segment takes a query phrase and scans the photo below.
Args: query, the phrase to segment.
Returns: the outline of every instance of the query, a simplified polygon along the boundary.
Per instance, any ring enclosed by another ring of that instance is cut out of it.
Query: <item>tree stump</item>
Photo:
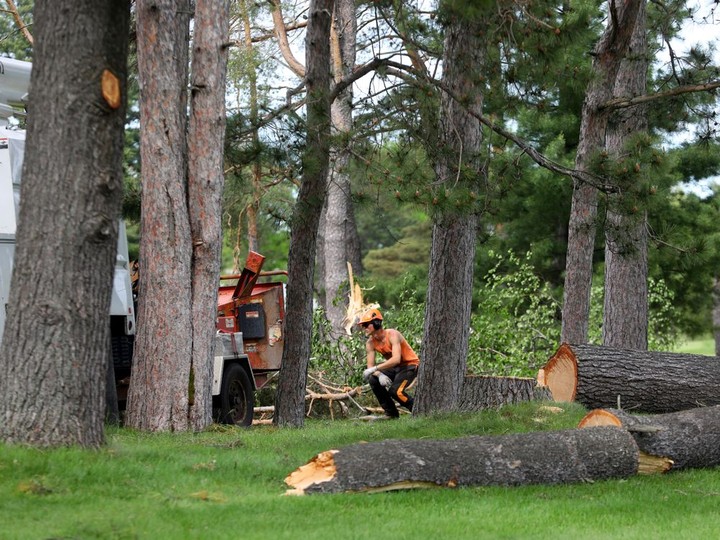
[[[622,426],[632,434],[641,452],[641,472],[645,462],[652,458],[665,458],[667,462],[664,471],[691,468],[706,468],[720,465],[720,406],[713,406],[659,415],[638,416],[629,414],[625,411],[616,409],[598,409],[590,412],[579,422],[579,427],[604,426]]]
[[[562,344],[540,373],[538,378],[541,384],[547,385],[555,401],[577,401],[589,409],[615,407],[638,412],[661,414],[720,404],[720,362],[717,357],[687,354],[620,349],[591,345],[574,345]]]
[[[613,478],[625,478],[637,473],[639,452],[633,437],[625,430],[614,426],[550,432],[537,432],[496,436],[476,436],[447,440],[392,440],[352,445],[342,449],[325,451],[291,473],[284,481],[293,488],[288,494],[355,492],[371,492],[430,487],[486,486],[493,485],[506,486],[571,483]]]
[[[478,411],[490,408],[498,408],[504,405],[527,401],[543,399],[551,400],[552,398],[548,390],[544,387],[538,387],[536,379],[515,377],[471,376],[465,376],[458,410],[466,412]]]

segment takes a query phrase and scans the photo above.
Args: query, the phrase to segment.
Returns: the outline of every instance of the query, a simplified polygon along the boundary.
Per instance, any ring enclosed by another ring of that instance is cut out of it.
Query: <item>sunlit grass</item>
[[[397,421],[367,423],[355,420],[309,421],[303,429],[278,429],[267,425],[246,430],[216,426],[201,434],[143,434],[123,429],[109,431],[107,446],[98,451],[71,449],[45,450],[0,446],[0,539],[76,538],[80,539],[169,538],[257,539],[472,538],[602,539],[607,538],[715,538],[720,526],[720,469],[679,472],[659,477],[637,477],[577,485],[415,490],[375,494],[350,494],[285,497],[285,476],[321,451],[359,442],[398,438],[448,438],[479,434],[487,435],[574,427],[586,411],[576,404],[564,404],[559,411],[534,403],[506,407],[498,411],[430,418],[404,417]]]
[[[714,356],[715,354],[715,345],[714,338],[711,336],[684,340],[677,345],[676,352]]]

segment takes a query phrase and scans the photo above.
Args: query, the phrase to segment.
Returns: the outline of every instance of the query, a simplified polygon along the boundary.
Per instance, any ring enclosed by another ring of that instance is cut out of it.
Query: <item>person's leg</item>
[[[390,389],[390,393],[395,400],[396,400],[410,411],[412,411],[414,400],[412,396],[407,393],[407,389],[415,379],[417,375],[417,368],[414,366],[410,366],[399,370],[393,379],[393,383]]]
[[[378,377],[372,376],[369,379],[369,384],[379,403],[388,417],[395,418],[399,417],[399,412],[388,390],[380,384]]]

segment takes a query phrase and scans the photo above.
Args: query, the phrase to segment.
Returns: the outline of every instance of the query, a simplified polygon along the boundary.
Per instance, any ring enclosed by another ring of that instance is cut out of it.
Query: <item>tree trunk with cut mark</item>
[[[284,481],[293,488],[288,494],[356,492],[371,492],[430,487],[486,486],[512,486],[536,484],[559,484],[628,477],[637,473],[639,453],[633,437],[625,430],[614,427],[598,427],[589,429],[526,433],[495,436],[476,436],[447,440],[392,440],[352,445],[342,449],[323,452],[290,474]]]
[[[700,355],[612,348],[592,345],[562,345],[541,371],[544,382],[549,388],[555,401],[577,401],[589,409],[613,407],[620,407],[633,412],[656,413],[668,413],[705,406],[720,405],[720,362],[718,358]]]
[[[587,414],[579,423],[579,427],[606,426],[620,426],[628,430],[633,436],[641,452],[655,457],[670,458],[669,470],[715,467],[720,464],[720,406],[712,406],[665,414],[640,416],[630,414],[626,411],[615,409],[596,409]]]

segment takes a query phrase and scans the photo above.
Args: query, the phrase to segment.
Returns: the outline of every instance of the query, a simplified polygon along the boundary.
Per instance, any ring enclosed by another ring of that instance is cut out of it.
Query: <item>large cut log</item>
[[[544,387],[538,387],[536,379],[515,377],[481,376],[465,376],[459,407],[460,411],[472,412],[490,408],[499,408],[505,405],[527,401],[544,399],[551,400],[550,392]]]
[[[590,412],[580,421],[579,427],[612,426],[622,426],[632,434],[641,452],[641,469],[648,458],[665,458],[669,461],[665,470],[673,470],[691,468],[708,468],[720,465],[720,405],[658,415],[633,415],[624,410],[612,409],[597,409]]]
[[[391,440],[353,445],[340,449],[323,452],[290,474],[284,481],[293,488],[288,494],[382,491],[428,487],[486,486],[490,485],[511,486],[534,484],[564,484],[612,478],[625,478],[637,473],[639,452],[633,437],[625,429],[614,427],[595,428],[489,436],[474,436],[448,440]]]
[[[669,413],[698,407],[720,405],[720,360],[716,357],[676,353],[619,349],[593,345],[562,345],[539,373],[539,382],[548,386],[555,401],[577,401],[589,409],[615,407],[634,412],[653,413]]]

